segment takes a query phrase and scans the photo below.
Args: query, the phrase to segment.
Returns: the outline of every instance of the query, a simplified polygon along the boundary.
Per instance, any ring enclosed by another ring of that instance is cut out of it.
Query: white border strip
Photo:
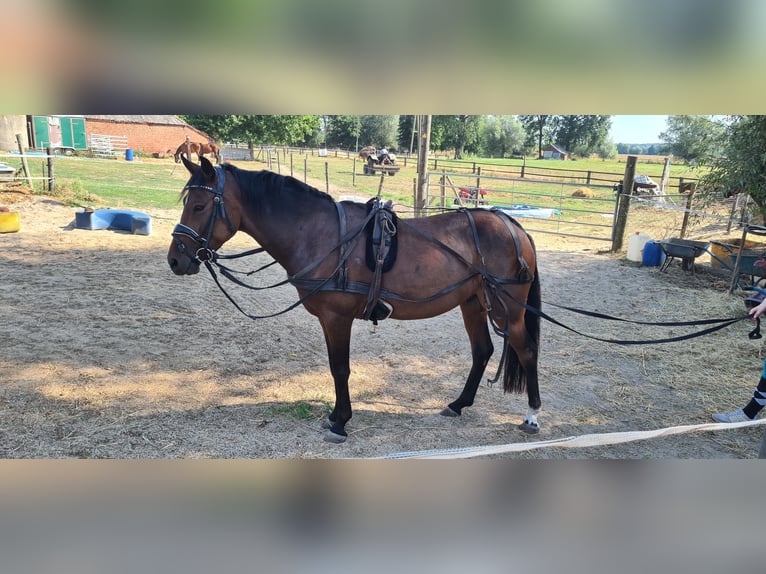
[[[417,451],[396,453],[377,458],[388,459],[456,459],[533,450],[550,447],[579,448],[617,444],[637,441],[660,437],[699,431],[709,431],[733,429],[766,425],[766,418],[738,423],[714,423],[678,426],[646,431],[633,431],[610,433],[589,434],[535,442],[460,448],[452,449]]]

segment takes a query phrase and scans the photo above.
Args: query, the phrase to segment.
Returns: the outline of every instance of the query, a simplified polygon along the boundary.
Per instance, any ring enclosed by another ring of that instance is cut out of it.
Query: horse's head
[[[180,222],[172,231],[173,239],[168,254],[168,262],[173,272],[178,275],[186,275],[198,273],[201,262],[212,260],[215,256],[215,251],[235,234],[238,229],[240,220],[239,214],[240,204],[235,181],[231,177],[227,178],[223,167],[212,165],[206,158],[201,158],[199,166],[182,155],[181,160],[192,175],[184,188],[184,207]]]

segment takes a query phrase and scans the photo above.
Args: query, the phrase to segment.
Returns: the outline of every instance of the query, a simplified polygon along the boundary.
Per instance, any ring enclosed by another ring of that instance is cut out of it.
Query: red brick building
[[[158,154],[174,153],[178,146],[184,143],[187,135],[192,141],[207,142],[212,140],[207,134],[187,124],[177,116],[167,115],[86,115],[85,119],[87,132],[89,136],[93,134],[113,136],[127,136],[127,148],[149,154],[160,153]]]

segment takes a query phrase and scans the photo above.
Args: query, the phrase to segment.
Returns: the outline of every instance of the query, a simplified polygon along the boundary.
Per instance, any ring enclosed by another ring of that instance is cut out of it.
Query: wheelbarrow
[[[674,258],[681,259],[683,269],[687,271],[691,270],[694,275],[694,260],[704,253],[709,253],[710,242],[687,240],[675,238],[658,242],[660,247],[666,256],[665,260],[660,269],[661,273],[666,270]]]

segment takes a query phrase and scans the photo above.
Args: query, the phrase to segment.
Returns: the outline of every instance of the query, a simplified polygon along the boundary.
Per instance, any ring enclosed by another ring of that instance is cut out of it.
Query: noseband
[[[186,253],[186,247],[179,237],[184,235],[196,242],[199,246],[192,259],[198,264],[215,259],[216,253],[209,246],[216,220],[220,216],[226,223],[232,233],[237,232],[228,217],[225,209],[223,197],[223,189],[225,181],[224,169],[219,166],[214,166],[217,176],[217,184],[215,188],[208,186],[197,184],[185,186],[183,190],[201,189],[213,194],[213,210],[204,237],[193,229],[183,224],[179,223],[173,228],[172,235],[180,253]]]

